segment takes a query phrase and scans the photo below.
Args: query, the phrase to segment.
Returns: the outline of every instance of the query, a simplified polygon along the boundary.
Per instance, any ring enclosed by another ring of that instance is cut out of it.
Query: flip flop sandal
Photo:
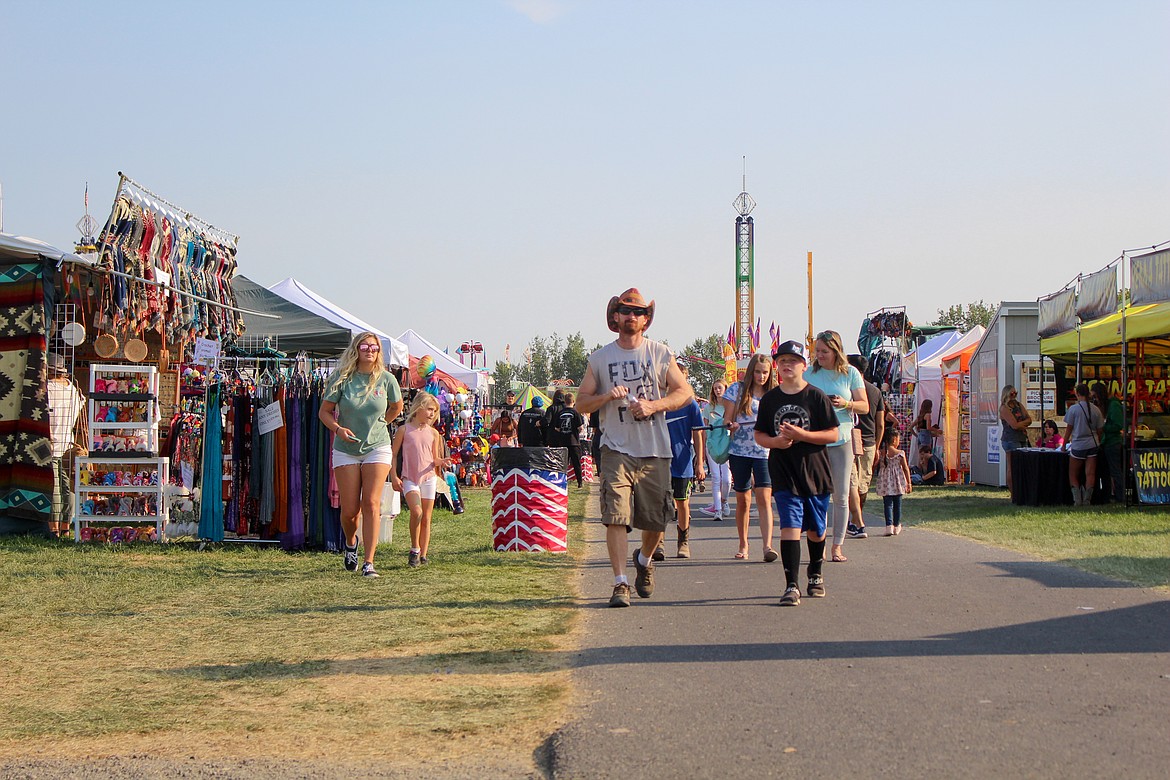
[[[775,562],[778,558],[778,554],[773,548],[769,548],[765,550],[763,557],[763,562],[768,563]]]
[[[838,553],[839,554],[835,554],[831,557],[832,562],[845,562],[849,559],[842,554]]]
[[[745,560],[748,556],[748,552],[738,552],[734,555],[734,559],[741,560]]]

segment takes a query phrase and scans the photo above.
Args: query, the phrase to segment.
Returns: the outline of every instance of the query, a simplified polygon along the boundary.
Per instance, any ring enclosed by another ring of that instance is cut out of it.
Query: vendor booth
[[[956,329],[933,335],[908,354],[903,364],[902,387],[913,386],[913,403],[911,409],[911,419],[916,418],[925,401],[930,401],[932,406],[931,424],[944,428],[943,383],[940,359],[964,338]],[[906,435],[904,443],[908,447],[910,463],[917,463],[918,458],[913,435]],[[935,438],[935,454],[942,452],[942,442]]]
[[[53,446],[46,394],[47,348],[53,328],[52,321],[58,297],[55,284],[58,264],[65,258],[80,258],[37,240],[0,233],[0,301],[6,325],[0,332],[0,453],[0,533],[45,532],[53,515],[55,474],[54,464],[60,455]]]
[[[938,425],[941,408],[939,400],[942,396],[942,381],[937,357],[959,339],[960,335],[953,326],[915,326],[906,318],[905,307],[886,307],[869,313],[862,323],[857,342],[859,353],[869,361],[864,377],[882,390],[887,410],[895,416],[904,449],[911,463],[917,462],[918,456],[914,448],[915,438],[910,429],[923,399],[930,398],[935,405],[931,420]]]
[[[1097,273],[1079,276],[1059,292],[1040,300],[1040,351],[1054,366],[1054,414],[1062,416],[1078,382],[1105,384],[1109,396],[1122,402],[1125,424],[1120,455],[1126,500],[1149,504],[1170,504],[1170,248],[1163,244],[1141,250],[1128,251]],[[1102,469],[1104,453],[1099,457],[1098,472]]]
[[[968,483],[970,479],[971,399],[970,359],[974,354],[985,331],[982,326],[976,326],[946,355],[942,357],[940,365],[944,383],[943,445],[949,481]],[[968,341],[967,337],[977,333],[974,340]]]
[[[949,394],[943,368],[944,359],[955,352],[974,348],[982,337],[986,329],[977,325],[965,333],[954,331],[939,334],[919,347],[917,356],[918,378],[915,391],[915,415],[925,400],[930,400],[932,405],[932,420],[943,433],[935,439],[935,454],[940,456],[944,463],[948,481],[957,481],[960,470],[958,451],[960,423],[958,409],[958,393]]]
[[[0,336],[0,448],[0,532],[62,532],[67,523],[78,541],[115,542],[188,539],[270,542],[288,548],[341,549],[339,509],[331,490],[331,437],[318,418],[330,364],[366,324],[346,316],[344,323],[311,312],[236,275],[236,238],[121,174],[106,227],[85,243],[98,249],[88,256],[66,253],[34,240],[0,235],[0,290],[9,324]],[[249,321],[295,356],[274,348],[247,350],[242,337]],[[385,335],[388,361],[397,353],[406,367],[406,349]],[[239,303],[240,293],[255,307]]]
[[[1027,391],[1041,386],[1043,374],[1039,367],[1036,333],[1038,306],[1035,301],[1001,303],[969,360],[971,394],[970,451],[970,474],[972,483],[995,486],[1006,486],[1006,460],[1001,452],[999,414],[1001,389],[1008,383],[1019,388],[1021,399],[1033,414],[1038,429],[1039,409],[1043,396],[1029,395]],[[1035,440],[1035,431],[1029,434]]]

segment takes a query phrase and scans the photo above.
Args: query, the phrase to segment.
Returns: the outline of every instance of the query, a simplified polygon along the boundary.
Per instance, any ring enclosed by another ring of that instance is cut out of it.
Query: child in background
[[[701,509],[704,514],[712,517],[716,521],[721,521],[725,515],[731,511],[729,503],[731,488],[730,468],[727,462],[719,463],[707,451],[706,455],[707,472],[712,478],[712,504]],[[703,425],[723,424],[723,413],[722,398],[727,389],[727,384],[721,377],[713,381],[707,402],[702,411]]]
[[[904,453],[900,448],[900,435],[896,429],[887,431],[883,439],[881,452],[878,458],[880,468],[876,480],[878,494],[882,496],[887,536],[893,536],[901,533],[901,497],[912,492],[912,487],[909,467]]]
[[[444,448],[442,437],[434,426],[440,415],[440,406],[435,397],[428,392],[419,392],[407,412],[407,421],[397,432],[393,441],[394,460],[401,463],[401,476],[395,471],[391,472],[393,489],[402,492],[410,511],[410,529],[411,545],[407,564],[413,568],[427,563],[432,514],[438,481],[449,463],[443,456]]]

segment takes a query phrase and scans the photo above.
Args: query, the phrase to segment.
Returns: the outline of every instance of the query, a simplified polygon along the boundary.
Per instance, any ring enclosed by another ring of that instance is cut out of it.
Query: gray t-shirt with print
[[[592,372],[596,381],[598,394],[606,394],[616,386],[628,387],[630,397],[651,400],[662,399],[668,392],[668,375],[673,355],[667,346],[659,342],[644,339],[639,347],[631,350],[621,348],[615,340],[593,352],[588,358],[588,370]],[[606,401],[600,410],[601,445],[633,457],[672,457],[670,439],[664,412],[658,412],[643,420],[635,420],[624,399]]]

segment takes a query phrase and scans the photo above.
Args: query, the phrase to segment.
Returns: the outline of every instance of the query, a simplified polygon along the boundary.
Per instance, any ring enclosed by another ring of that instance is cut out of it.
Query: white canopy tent
[[[464,384],[474,392],[486,391],[489,380],[485,373],[478,370],[474,370],[452,358],[441,349],[424,338],[412,329],[408,329],[400,335],[399,340],[404,343],[410,354],[418,359],[425,355],[430,355],[434,360],[437,368]]]
[[[290,277],[269,287],[270,291],[295,304],[334,323],[347,328],[354,334],[368,331],[374,333],[381,339],[384,359],[387,365],[405,367],[409,367],[409,350],[403,342],[392,337],[334,304],[308,288],[294,278]]]
[[[0,233],[0,249],[5,255],[18,256],[24,258],[33,258],[41,256],[59,261],[66,260],[82,263],[88,262],[83,258],[73,253],[61,250],[38,239],[4,233]]]
[[[942,362],[943,358],[979,342],[986,330],[981,326],[977,325],[964,334],[954,331],[941,333],[926,341],[910,354],[916,358],[917,366],[917,376],[904,370],[903,381],[917,381],[915,392],[915,416],[925,400],[932,400],[932,421],[940,424],[942,409],[943,383]],[[913,366],[913,362],[906,360],[906,364]]]

